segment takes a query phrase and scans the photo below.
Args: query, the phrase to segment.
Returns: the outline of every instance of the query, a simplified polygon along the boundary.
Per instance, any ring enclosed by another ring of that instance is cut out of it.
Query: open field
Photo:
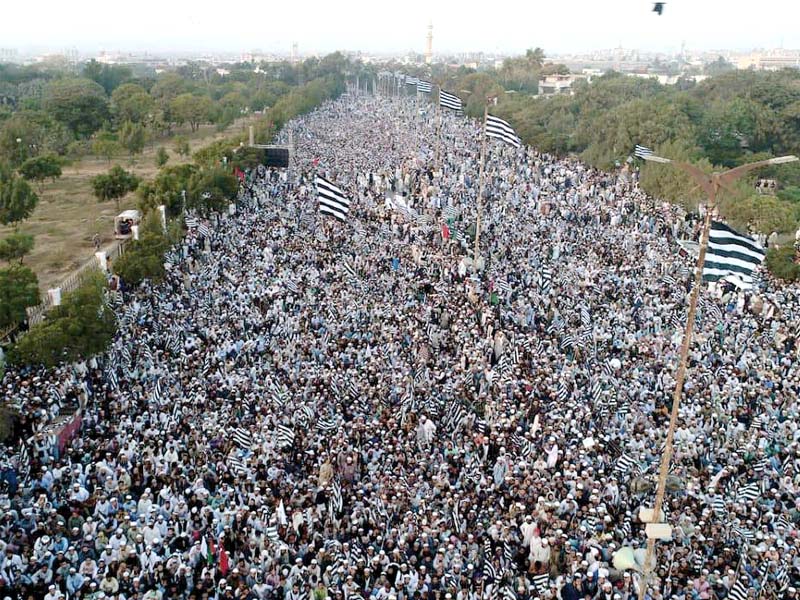
[[[155,155],[158,148],[164,146],[170,154],[168,165],[190,162],[192,156],[182,157],[173,151],[173,138],[150,142],[141,155],[136,156],[133,165],[127,157],[119,157],[109,162],[102,158],[88,156],[64,167],[62,177],[55,182],[46,182],[38,205],[33,215],[19,227],[20,231],[36,236],[34,251],[25,258],[25,263],[35,271],[39,279],[40,288],[43,292],[56,285],[78,267],[92,257],[94,250],[92,239],[97,232],[104,246],[113,241],[113,220],[117,213],[116,202],[99,203],[93,196],[90,179],[117,164],[145,179],[151,178],[156,174]],[[242,119],[223,132],[218,132],[213,125],[201,126],[198,131],[178,130],[177,134],[185,136],[193,152],[213,141],[245,130],[249,120]],[[136,194],[130,194],[120,201],[120,209],[135,208],[137,201]],[[10,227],[0,226],[0,238],[10,232]]]

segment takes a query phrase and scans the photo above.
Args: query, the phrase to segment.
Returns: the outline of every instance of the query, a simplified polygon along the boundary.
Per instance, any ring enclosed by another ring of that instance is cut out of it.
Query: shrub
[[[766,256],[766,266],[771,275],[778,279],[788,282],[792,282],[800,279],[800,265],[794,262],[795,249],[790,245],[769,249]]]

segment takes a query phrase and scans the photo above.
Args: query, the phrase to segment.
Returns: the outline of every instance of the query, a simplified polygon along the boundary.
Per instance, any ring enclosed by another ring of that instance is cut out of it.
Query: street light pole
[[[691,163],[677,162],[653,155],[641,156],[644,160],[665,164],[671,164],[689,174],[707,194],[708,200],[700,241],[695,274],[695,281],[692,289],[679,362],[666,442],[660,465],[659,475],[655,500],[651,518],[652,523],[659,523],[666,489],[666,481],[673,452],[674,435],[678,418],[680,402],[688,364],[688,355],[693,332],[695,317],[709,237],[712,214],[718,205],[720,194],[723,189],[730,190],[730,185],[748,172],[760,167],[797,161],[797,156],[785,156],[746,164],[721,173],[707,174]],[[650,575],[652,570],[651,565],[654,559],[656,537],[648,537],[647,546],[639,592],[639,600],[644,600]]]

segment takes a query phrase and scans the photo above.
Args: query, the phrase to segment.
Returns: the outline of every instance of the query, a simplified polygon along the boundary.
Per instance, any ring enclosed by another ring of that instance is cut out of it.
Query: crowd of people
[[[4,400],[25,407],[26,430],[33,431],[69,406],[81,406],[81,432],[63,448],[39,439],[9,463],[0,522],[0,598],[344,600],[596,600],[668,599],[753,598],[795,598],[800,574],[800,505],[798,325],[800,290],[768,281],[745,293],[727,285],[703,288],[664,507],[673,539],[658,543],[652,577],[642,578],[645,531],[639,509],[653,506],[658,465],[663,451],[692,277],[691,261],[677,241],[696,239],[701,220],[639,191],[635,172],[604,173],[569,159],[492,143],[488,144],[478,257],[473,248],[479,189],[480,124],[458,115],[423,109],[419,100],[347,95],[289,123],[297,149],[290,170],[250,172],[231,214],[216,219],[206,237],[195,227],[169,255],[166,281],[110,297],[119,319],[119,332],[107,355],[54,371],[9,369],[3,382]],[[318,215],[313,180],[321,172],[353,198],[346,222]]]

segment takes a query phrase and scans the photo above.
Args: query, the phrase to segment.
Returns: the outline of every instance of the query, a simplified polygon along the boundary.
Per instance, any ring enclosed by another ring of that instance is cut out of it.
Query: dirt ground
[[[113,220],[118,212],[115,202],[99,203],[93,195],[90,181],[93,176],[106,172],[116,163],[145,179],[150,179],[156,175],[155,155],[158,147],[164,147],[169,153],[168,165],[182,164],[192,159],[179,156],[173,149],[174,139],[161,139],[149,143],[142,154],[136,156],[133,163],[126,157],[118,157],[109,162],[102,158],[88,156],[64,167],[62,177],[56,181],[45,183],[38,205],[32,216],[19,227],[20,231],[35,236],[35,246],[31,254],[23,261],[36,272],[42,292],[54,287],[94,254],[92,241],[95,233],[99,234],[103,247],[113,241]],[[202,126],[197,132],[177,131],[175,135],[183,135],[188,139],[192,153],[216,139],[246,130],[247,122],[242,119],[220,134],[213,125]],[[135,192],[120,200],[120,210],[136,208],[137,198]],[[11,231],[11,227],[0,226],[0,239]]]

